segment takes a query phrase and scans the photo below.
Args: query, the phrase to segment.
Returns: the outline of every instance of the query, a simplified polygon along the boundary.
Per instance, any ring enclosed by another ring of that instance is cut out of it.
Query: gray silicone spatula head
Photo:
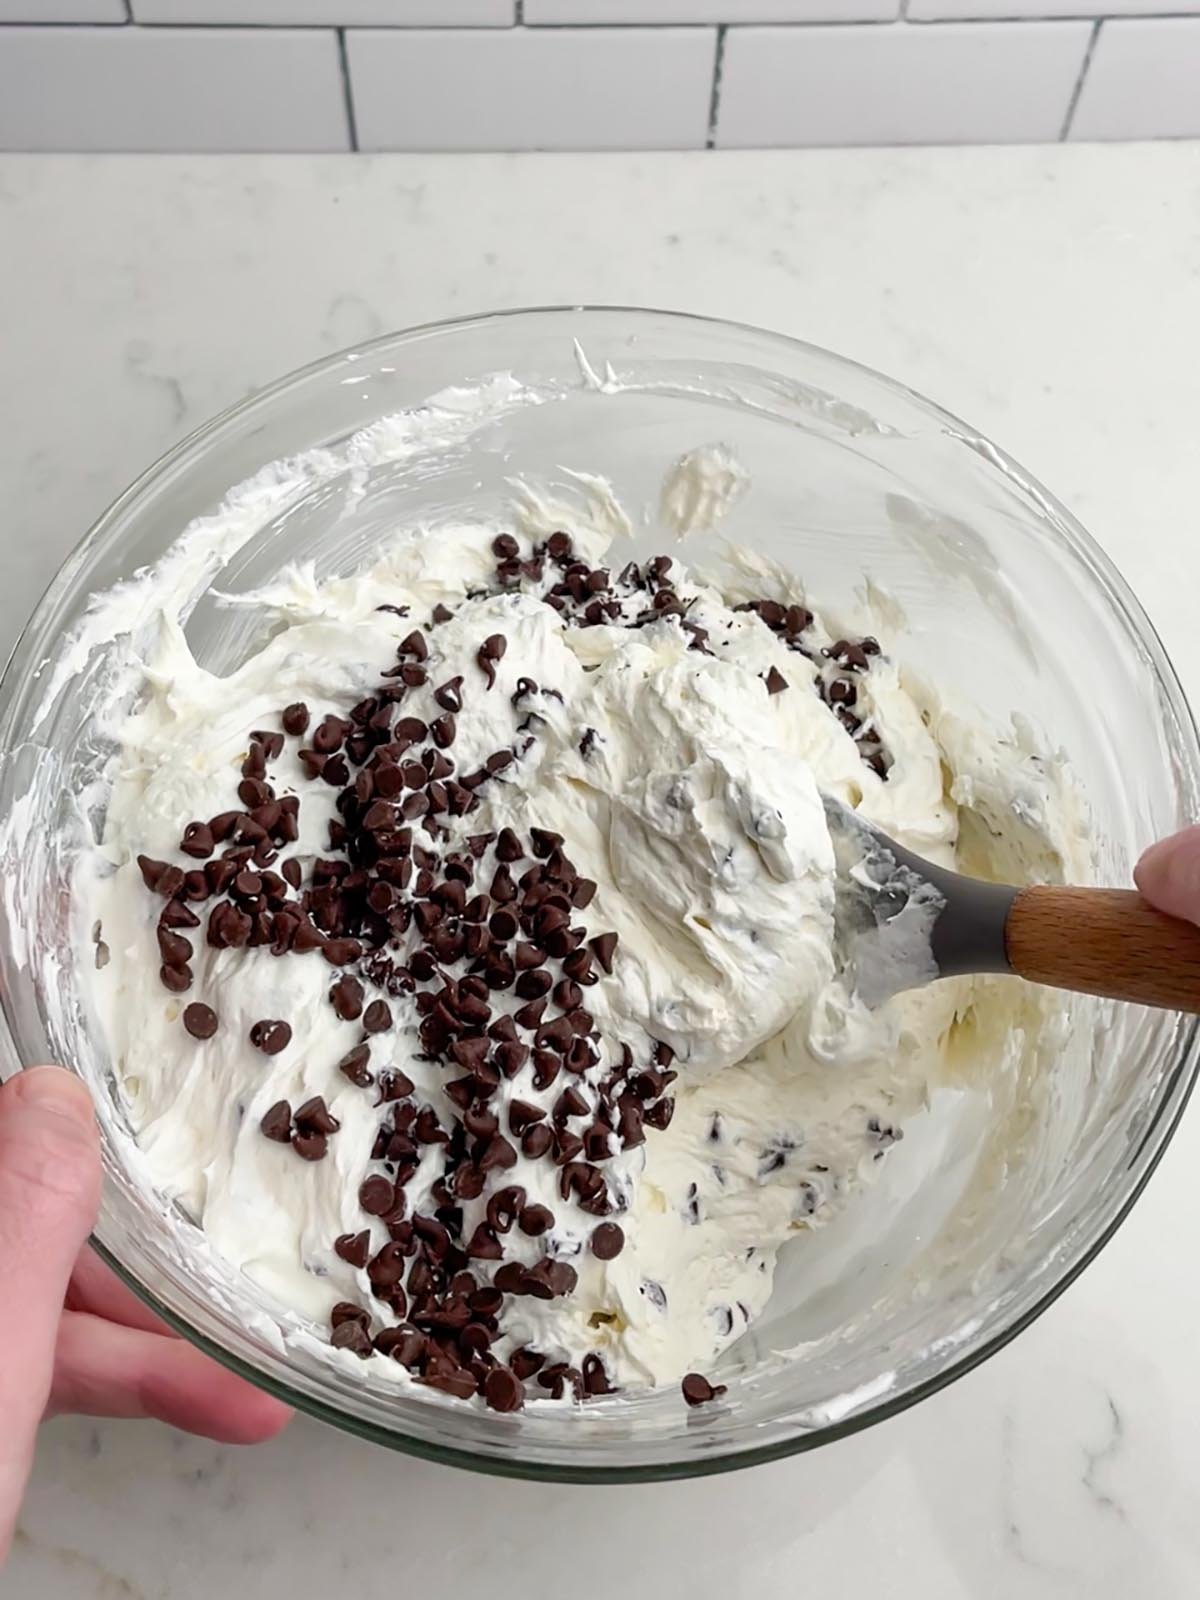
[[[1009,973],[1059,989],[1200,1014],[1200,926],[1157,910],[1133,890],[1041,885],[1018,888],[987,883],[942,868],[908,851],[839,801],[823,797],[835,854],[835,955],[851,989],[868,1005],[877,1005],[896,994],[939,978],[975,973]]]
[[[908,851],[845,805],[830,796],[822,796],[836,860],[835,954],[851,988],[868,1006],[876,1006],[896,994],[940,978],[970,972],[1009,972],[1005,946],[1005,922],[1016,891],[953,873]]]

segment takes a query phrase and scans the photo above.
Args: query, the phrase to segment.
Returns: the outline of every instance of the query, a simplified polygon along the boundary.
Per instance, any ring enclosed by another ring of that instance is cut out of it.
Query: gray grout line
[[[715,50],[713,79],[711,88],[706,143],[706,149],[711,150],[715,148],[725,41],[727,32],[727,25],[718,25]]]
[[[514,0],[514,16],[513,25],[519,27],[524,25],[524,0]]]
[[[702,30],[717,27],[721,32],[766,27],[799,31],[815,27],[882,30],[903,25],[931,31],[943,26],[1003,26],[1068,21],[1090,21],[1097,30],[1102,22],[1144,22],[1197,20],[1200,10],[1123,13],[1102,12],[1099,16],[1087,17],[1072,13],[1013,14],[1001,17],[911,19],[907,14],[908,0],[904,0],[900,17],[882,18],[825,19],[819,22],[794,21],[765,24],[664,21],[660,23],[565,23],[534,26],[537,33],[569,32],[576,33],[621,30],[647,34],[662,29]],[[348,32],[369,31],[403,33],[420,31],[453,34],[500,34],[524,23],[523,0],[516,0],[514,23],[507,29],[503,26],[426,25],[420,28],[404,24],[271,23],[190,21],[183,23],[137,20],[131,15],[130,0],[125,0],[127,23],[142,31],[166,34],[197,31],[258,32]],[[107,31],[122,24],[51,22],[15,22],[0,19],[0,36],[7,28],[48,31],[84,30]],[[1104,0],[1097,0],[1098,10]]]
[[[344,100],[351,151],[356,152],[360,149],[359,144],[352,85],[347,56],[345,29],[338,28],[337,32],[338,54],[343,87]]]
[[[533,26],[538,33],[566,32],[577,33],[621,30],[648,34],[661,29],[697,31],[718,28],[721,32],[767,27],[791,31],[822,28],[885,30],[902,24],[931,32],[942,26],[981,26],[990,27],[1068,21],[1090,21],[1096,29],[1103,22],[1197,20],[1200,10],[1123,13],[1102,12],[1099,16],[1083,17],[1073,13],[1040,13],[1036,16],[1014,14],[1002,17],[912,19],[907,16],[908,0],[904,0],[905,9],[898,18],[827,19],[820,22],[791,21],[767,24],[693,22],[631,23],[573,23]],[[190,21],[182,24],[133,19],[129,0],[125,0],[128,20],[137,30],[167,34],[197,31],[258,32],[353,32],[366,31],[403,33],[420,31],[447,34],[501,34],[512,29],[499,26],[427,25],[419,28],[403,24],[270,23]],[[4,20],[0,22],[0,36],[7,28],[47,31],[85,30],[108,31],[123,24],[48,22],[12,22]],[[515,25],[524,25],[523,0],[516,0]],[[1097,0],[1098,11],[1104,0]]]
[[[1096,20],[1093,24],[1080,71],[1070,99],[1060,134],[1059,142],[1064,142],[1068,140],[1073,122],[1099,36],[1102,24],[1101,20]]]

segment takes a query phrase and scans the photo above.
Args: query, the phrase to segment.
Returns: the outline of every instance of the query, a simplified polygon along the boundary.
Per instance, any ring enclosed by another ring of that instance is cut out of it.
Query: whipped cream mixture
[[[177,620],[164,615],[139,706],[124,725],[92,897],[96,1006],[150,1173],[271,1303],[311,1318],[341,1350],[497,1410],[687,1378],[689,1401],[710,1399],[705,1372],[765,1307],[780,1246],[838,1214],[871,1175],[944,1071],[957,1016],[976,1003],[971,984],[943,983],[868,1011],[838,975],[833,944],[834,854],[820,797],[831,794],[921,853],[953,865],[964,816],[1016,815],[1025,859],[1050,877],[1062,870],[1052,806],[1037,758],[1017,745],[970,737],[907,680],[887,641],[845,631],[814,608],[797,580],[744,556],[716,583],[692,577],[676,553],[626,568],[600,518],[526,497],[508,526],[443,526],[402,536],[360,575],[323,582],[296,568],[269,593],[278,629],[228,678],[199,668]],[[741,473],[727,460],[699,490],[675,472],[663,498],[668,523],[741,492]],[[970,867],[987,871],[976,826]]]

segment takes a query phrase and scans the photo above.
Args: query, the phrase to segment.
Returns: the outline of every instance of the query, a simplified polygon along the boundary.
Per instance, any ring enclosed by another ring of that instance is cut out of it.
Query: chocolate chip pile
[[[138,856],[145,886],[164,901],[157,927],[161,982],[174,995],[193,988],[194,936],[216,949],[264,948],[277,959],[325,960],[332,969],[328,1003],[353,1036],[337,1068],[380,1112],[357,1194],[365,1226],[329,1242],[338,1257],[367,1274],[371,1304],[339,1303],[331,1314],[331,1343],[360,1356],[387,1355],[434,1389],[508,1412],[522,1407],[529,1383],[540,1396],[585,1398],[614,1392],[601,1355],[592,1351],[577,1369],[530,1348],[495,1356],[506,1299],[570,1296],[578,1273],[555,1244],[511,1246],[554,1234],[556,1214],[506,1177],[522,1157],[552,1168],[560,1203],[587,1218],[588,1249],[598,1261],[613,1261],[626,1243],[618,1216],[628,1199],[611,1163],[671,1121],[672,1050],[661,1041],[639,1062],[629,1045],[600,1038],[586,991],[613,972],[619,938],[585,916],[596,892],[551,830],[469,832],[483,794],[526,755],[538,735],[537,697],[557,694],[522,676],[510,698],[524,714],[516,741],[466,772],[456,762],[457,719],[468,699],[494,692],[509,639],[495,632],[477,644],[474,682],[457,675],[431,682],[431,638],[454,614],[442,604],[399,642],[396,663],[347,715],[314,718],[302,702],[282,709],[278,729],[252,731],[231,809],[185,826],[178,846],[189,866]],[[509,534],[495,540],[495,589],[531,588],[570,625],[640,627],[673,619],[696,651],[713,654],[708,635],[670,581],[670,557],[627,567],[616,578],[575,558],[569,535],[557,532],[526,556]],[[813,619],[804,608],[763,599],[746,606],[789,647],[818,662],[817,690],[856,740],[864,761],[885,778],[891,761],[871,727],[855,714],[856,680],[880,649],[874,640],[839,641],[822,655],[804,639]],[[277,793],[270,776],[289,739],[307,779],[338,791],[327,853],[305,866],[286,850],[299,839],[300,797]],[[320,1094],[270,1106],[260,1131],[307,1162],[323,1160],[342,1126]],[[416,1058],[437,1065],[450,1116],[424,1101],[387,1042],[399,1023],[416,1029]],[[262,1017],[249,1028],[249,1043],[269,1057],[289,1047],[293,1027],[286,1018]],[[222,1020],[211,1005],[195,999],[182,1010],[182,1026],[200,1045],[219,1035]],[[412,1209],[408,1187],[432,1151],[437,1172],[425,1213]],[[721,1392],[689,1373],[683,1395],[697,1405]],[[499,1090],[522,1073],[531,1087],[515,1099]],[[771,695],[789,687],[774,667],[764,680]],[[585,759],[597,736],[589,728],[579,744]]]

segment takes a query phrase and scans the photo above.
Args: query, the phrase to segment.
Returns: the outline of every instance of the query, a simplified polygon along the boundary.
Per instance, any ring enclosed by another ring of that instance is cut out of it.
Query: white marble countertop
[[[1134,585],[1199,703],[1200,145],[918,151],[526,157],[7,158],[0,161],[0,637],[6,645],[55,567],[107,501],[158,453],[222,406],[294,366],[376,332],[475,309],[576,300],[669,306],[757,322],[821,343],[900,377],[981,427],[1052,487],[1105,545]],[[262,1599],[418,1585],[423,1593],[539,1596],[566,1584],[575,1595],[736,1597],[795,1592],[924,1600],[1192,1598],[1200,1589],[1199,1278],[1192,1263],[1200,1233],[1200,1110],[1193,1109],[1132,1217],[1090,1271],[1033,1327],[976,1373],[897,1420],[818,1453],[729,1478],[642,1488],[535,1487],[465,1476],[380,1451],[304,1421],[256,1453],[224,1449],[151,1426],[62,1420],[47,1428],[3,1593],[10,1600],[194,1600],[229,1591]]]

